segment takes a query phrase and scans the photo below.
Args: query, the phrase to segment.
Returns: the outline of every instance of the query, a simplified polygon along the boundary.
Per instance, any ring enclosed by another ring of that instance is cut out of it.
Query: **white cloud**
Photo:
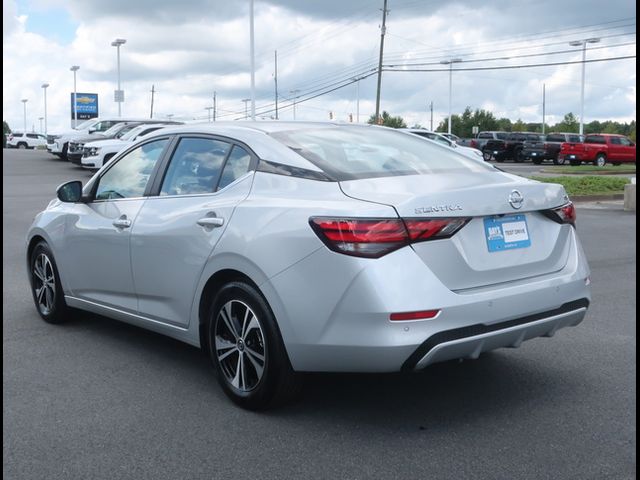
[[[211,105],[213,92],[217,91],[219,114],[228,119],[238,118],[245,109],[241,99],[249,97],[248,26],[245,3],[201,0],[193,2],[142,1],[93,2],[70,0],[56,8],[67,8],[78,23],[72,43],[63,45],[29,29],[29,21],[20,21],[14,0],[3,1],[4,27],[3,60],[3,116],[13,128],[22,128],[22,98],[27,98],[28,129],[43,115],[42,82],[48,81],[49,131],[69,127],[69,95],[74,85],[69,66],[79,64],[78,91],[99,93],[102,116],[118,112],[112,96],[116,85],[116,50],[109,44],[117,37],[128,39],[121,49],[122,86],[126,93],[123,114],[137,116],[148,115],[151,85],[157,90],[155,112],[159,115],[171,114],[185,118],[206,118],[205,106]],[[589,59],[635,54],[635,35],[615,36],[632,28],[618,28],[622,22],[606,24],[600,8],[580,7],[573,27],[566,24],[577,4],[557,5],[547,2],[512,7],[510,3],[495,0],[478,9],[475,3],[435,4],[393,0],[389,17],[385,64],[422,61],[437,72],[384,72],[381,107],[393,114],[406,116],[407,123],[429,125],[428,103],[434,102],[434,126],[448,113],[449,74],[440,60],[457,56],[466,60],[454,68],[578,60],[580,53],[541,57],[515,58],[523,54],[568,49],[568,40],[596,35],[604,37],[600,46],[634,42],[628,46],[589,50]],[[273,51],[279,50],[279,87],[282,118],[292,118],[291,90],[310,91],[376,66],[379,41],[379,6],[369,2],[334,2],[334,11],[324,3],[276,0],[256,3],[257,98],[259,108],[273,103]],[[579,112],[580,64],[530,69],[453,72],[453,113],[461,113],[466,106],[489,109],[497,115],[534,122],[541,119],[543,82],[547,87],[547,121],[558,121],[569,111]],[[587,64],[586,120],[635,119],[635,61],[631,60]],[[327,120],[331,110],[340,121],[356,113],[356,85],[351,85],[327,95],[297,105],[297,119]],[[365,121],[375,108],[375,75],[360,81],[360,117]],[[635,17],[635,10],[621,2],[614,20]],[[55,8],[54,0],[39,0],[41,9]],[[495,63],[473,61],[493,57],[509,57]]]

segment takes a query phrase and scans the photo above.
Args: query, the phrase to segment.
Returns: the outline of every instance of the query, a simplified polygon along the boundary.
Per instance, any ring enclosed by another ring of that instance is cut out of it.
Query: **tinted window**
[[[495,134],[497,139],[504,140],[506,140],[508,136],[508,134],[506,133],[504,133],[500,132],[502,133],[497,133]]]
[[[36,134],[27,134],[27,137],[30,138],[34,139],[38,139],[40,137]]]
[[[568,139],[569,142],[580,143],[582,142],[582,138],[578,135],[570,135],[569,134]]]
[[[344,180],[375,177],[422,174],[458,171],[477,171],[492,170],[492,167],[471,160],[414,136],[386,129],[367,127],[339,127],[337,128],[313,128],[271,133],[271,136],[314,164],[336,180]]]
[[[606,142],[604,137],[596,135],[591,135],[593,136],[589,136],[585,137],[585,143],[605,144]]]
[[[168,141],[166,138],[142,145],[131,151],[119,160],[100,178],[96,194],[96,200],[142,197],[153,169]]]
[[[12,133],[11,135],[15,138],[21,137],[24,135],[21,133]]]
[[[173,155],[166,173],[161,189],[160,195],[179,195],[212,193],[217,183],[225,159],[230,147],[228,143],[222,142],[217,140],[201,138],[182,138]]]
[[[610,142],[611,144],[620,145],[622,144],[621,139],[618,137],[610,137]]]
[[[248,171],[251,160],[251,155],[245,150],[238,146],[234,146],[232,151],[224,167],[223,171],[217,190],[219,190],[225,187],[243,175]]]
[[[625,138],[620,138],[620,140],[621,144],[627,146],[631,146],[632,142],[629,139]]]
[[[478,136],[479,139],[489,139],[493,138],[493,135],[489,133],[480,133]]]
[[[556,134],[549,134],[548,136],[547,134],[546,141],[549,142],[566,142],[565,137],[564,135]]]

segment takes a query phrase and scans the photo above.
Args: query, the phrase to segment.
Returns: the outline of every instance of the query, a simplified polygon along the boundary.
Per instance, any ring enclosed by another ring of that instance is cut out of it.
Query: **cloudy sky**
[[[628,122],[636,117],[635,29],[637,12],[632,0],[610,0],[605,3],[588,0],[389,0],[381,108],[414,124],[430,125],[429,103],[433,101],[434,127],[448,114],[449,70],[441,61],[457,57],[463,61],[454,65],[452,111],[459,114],[466,106],[487,109],[515,120],[542,121],[542,88],[545,83],[547,122],[560,121],[565,113],[580,111],[581,64],[582,48],[568,45],[571,41],[599,38],[599,43],[588,44],[587,60],[602,60],[586,64],[585,121],[609,119]],[[216,91],[218,119],[232,120],[244,117],[245,99],[250,97],[249,0],[16,0],[3,0],[3,117],[15,131],[23,129],[23,99],[27,99],[27,129],[39,130],[39,118],[44,116],[43,83],[47,82],[48,132],[67,130],[70,124],[70,92],[74,91],[71,65],[78,65],[78,92],[99,93],[101,117],[118,113],[112,96],[117,82],[116,49],[109,44],[118,37],[128,41],[121,49],[121,78],[126,97],[122,115],[149,116],[152,84],[156,88],[154,116],[188,120],[206,119]],[[358,92],[361,122],[375,111],[376,76],[383,0],[255,0],[256,106],[259,115],[267,118],[274,115],[274,51],[278,50],[279,117],[292,120],[294,96],[296,119],[329,120],[330,111],[338,121],[356,117]]]

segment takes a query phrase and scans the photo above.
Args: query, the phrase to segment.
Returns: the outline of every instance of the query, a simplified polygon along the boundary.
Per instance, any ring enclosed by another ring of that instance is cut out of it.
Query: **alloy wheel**
[[[215,332],[215,346],[216,356],[222,373],[230,385],[243,392],[249,392],[257,386],[263,376],[266,361],[264,335],[259,318],[247,304],[238,300],[231,300],[224,304],[218,313]]]
[[[46,254],[40,253],[34,261],[32,270],[33,280],[33,287],[38,307],[40,311],[43,315],[49,315],[54,309],[56,298],[56,288],[55,275],[52,263]]]

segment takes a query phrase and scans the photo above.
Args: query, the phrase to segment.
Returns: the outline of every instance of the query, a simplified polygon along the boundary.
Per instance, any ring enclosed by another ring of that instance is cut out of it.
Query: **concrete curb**
[[[584,202],[603,201],[618,200],[624,200],[624,194],[605,194],[601,195],[571,195],[570,197],[571,201],[575,203]]]

